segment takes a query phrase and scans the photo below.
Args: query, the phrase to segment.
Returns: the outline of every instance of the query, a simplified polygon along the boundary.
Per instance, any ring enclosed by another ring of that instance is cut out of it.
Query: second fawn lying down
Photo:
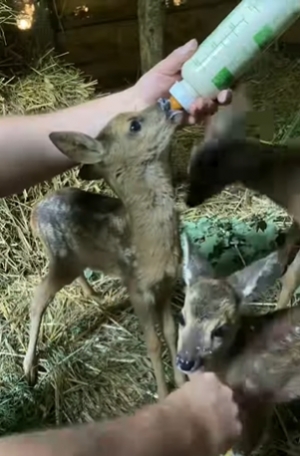
[[[240,182],[246,187],[264,194],[286,210],[295,220],[290,230],[294,231],[299,230],[300,224],[300,141],[291,141],[283,145],[272,145],[253,139],[246,139],[244,135],[247,109],[246,105],[236,103],[234,106],[224,108],[212,118],[208,130],[207,140],[201,145],[194,149],[189,169],[189,185],[187,199],[188,206],[193,207],[202,203],[207,199],[218,193],[228,185]],[[288,305],[293,294],[300,284],[300,251],[282,279],[282,288],[278,303],[278,308],[283,308]]]
[[[171,111],[168,106],[155,105],[141,112],[125,113],[114,118],[95,139],[81,133],[69,132],[54,132],[49,137],[59,150],[74,161],[83,164],[79,175],[86,180],[104,178],[119,198],[99,195],[73,188],[66,188],[44,198],[33,210],[31,221],[32,229],[40,238],[45,247],[49,261],[49,271],[35,290],[30,312],[30,340],[24,363],[25,376],[32,385],[36,382],[35,360],[38,335],[43,315],[47,307],[58,291],[78,278],[86,295],[94,293],[82,274],[85,268],[100,270],[105,274],[121,278],[128,291],[131,302],[143,328],[148,353],[151,359],[156,379],[159,397],[163,398],[168,393],[161,356],[161,345],[155,330],[155,323],[160,324],[172,358],[176,384],[181,385],[185,379],[183,375],[176,367],[176,329],[171,311],[171,297],[174,284],[180,272],[181,250],[178,228],[178,220],[171,177],[169,146],[176,128],[180,122],[182,113]]]
[[[186,236],[184,252],[184,277],[186,285],[186,295],[181,317],[179,331],[177,363],[184,373],[190,373],[198,369],[214,371],[220,379],[232,388],[240,405],[243,430],[241,438],[234,449],[250,454],[261,441],[275,404],[292,401],[300,396],[300,306],[281,310],[262,316],[247,316],[247,300],[264,291],[282,274],[292,257],[291,252],[284,247],[225,278],[216,278],[212,269],[204,257],[200,254]]]

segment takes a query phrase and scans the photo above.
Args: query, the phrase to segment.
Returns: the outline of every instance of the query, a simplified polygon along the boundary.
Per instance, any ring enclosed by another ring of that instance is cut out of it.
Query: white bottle
[[[293,23],[300,17],[300,0],[242,0],[240,4],[231,12],[215,30],[199,47],[195,54],[182,66],[182,80],[174,84],[170,90],[172,105],[179,105],[188,111],[190,105],[198,96],[215,98],[221,90],[230,88],[232,84],[245,70],[252,61],[265,50]]]

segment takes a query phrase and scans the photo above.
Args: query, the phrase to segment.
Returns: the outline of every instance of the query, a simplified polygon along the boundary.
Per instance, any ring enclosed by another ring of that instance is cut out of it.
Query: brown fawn
[[[205,140],[201,145],[194,148],[189,167],[189,182],[186,202],[189,207],[193,207],[202,203],[207,199],[218,193],[228,185],[240,182],[246,187],[265,195],[286,210],[295,221],[290,228],[292,232],[299,231],[300,221],[300,141],[292,140],[284,145],[273,145],[251,138],[245,138],[245,126],[249,105],[244,97],[243,103],[236,103],[231,106],[225,107],[212,117],[207,127],[207,135]],[[294,292],[300,284],[300,251],[282,279],[282,288],[277,305],[278,309],[288,306]]]
[[[43,314],[57,292],[65,286],[78,279],[86,296],[93,294],[93,290],[82,273],[87,267],[121,279],[126,288],[143,330],[148,353],[153,365],[159,398],[165,397],[168,392],[161,355],[161,344],[154,326],[159,322],[172,358],[175,380],[179,387],[186,379],[176,366],[176,343],[177,331],[171,310],[171,296],[175,282],[180,274],[181,256],[178,215],[176,210],[172,180],[169,147],[175,130],[181,124],[182,112],[171,111],[169,104],[159,103],[140,112],[124,113],[115,117],[95,139],[78,132],[54,132],[50,134],[51,141],[61,152],[74,161],[83,165],[79,174],[81,178],[91,180],[103,178],[116,194],[117,198],[92,193],[73,188],[65,188],[45,197],[33,210],[31,220],[32,231],[41,239],[49,259],[49,271],[35,290],[30,311],[30,331],[29,344],[24,363],[25,374],[30,384],[36,383],[36,352],[38,336]]]
[[[287,245],[227,277],[218,278],[207,261],[185,235],[184,248],[184,279],[186,286],[186,296],[180,319],[178,343],[177,364],[184,373],[189,374],[199,369],[215,372],[221,380],[233,389],[236,399],[240,406],[241,418],[243,426],[242,436],[233,448],[234,452],[242,452],[248,456],[262,442],[275,404],[292,401],[300,396],[300,306],[281,310],[261,316],[251,316],[247,311],[247,303],[276,282],[292,259],[292,252]]]

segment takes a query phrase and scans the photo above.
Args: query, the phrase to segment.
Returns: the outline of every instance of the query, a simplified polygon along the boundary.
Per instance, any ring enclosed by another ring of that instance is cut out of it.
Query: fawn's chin
[[[199,363],[199,364],[196,368],[195,366],[193,372],[205,372],[205,366],[203,364]]]

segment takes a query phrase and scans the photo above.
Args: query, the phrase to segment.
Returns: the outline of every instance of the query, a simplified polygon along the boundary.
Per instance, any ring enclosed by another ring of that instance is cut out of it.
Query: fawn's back
[[[222,376],[232,388],[238,389],[251,396],[260,396],[276,403],[290,401],[299,397],[300,391],[300,306],[291,308],[281,309],[272,313],[261,316],[245,316],[241,318],[239,329],[233,345],[227,354],[227,361],[223,358]]]
[[[39,235],[46,248],[50,261],[59,264],[64,268],[76,268],[80,272],[87,267],[94,268],[100,268],[104,273],[114,276],[121,276],[121,266],[131,263],[133,253],[130,244],[130,238],[124,206],[119,199],[84,191],[74,188],[65,188],[45,197],[33,210],[31,218],[31,226],[36,235]]]

